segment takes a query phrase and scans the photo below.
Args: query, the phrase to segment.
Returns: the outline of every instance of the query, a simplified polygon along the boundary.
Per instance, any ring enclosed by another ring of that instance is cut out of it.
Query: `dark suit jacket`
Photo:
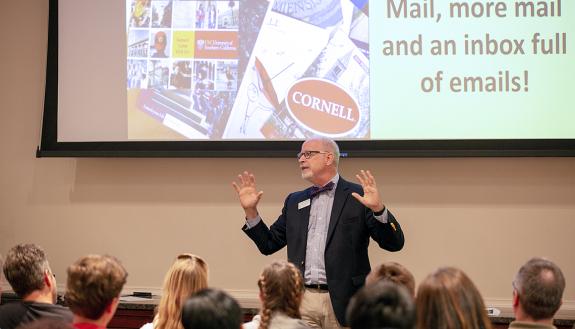
[[[331,300],[334,311],[340,324],[345,324],[345,311],[351,297],[364,284],[365,278],[371,269],[368,256],[368,246],[370,237],[374,239],[381,248],[391,251],[397,251],[403,248],[404,242],[404,237],[400,226],[392,214],[388,211],[388,223],[384,224],[375,219],[372,211],[364,206],[350,194],[356,192],[363,196],[363,190],[361,186],[347,181],[340,177],[336,189],[326,242],[324,257],[327,282]],[[309,189],[292,193],[286,198],[280,217],[268,228],[262,220],[250,230],[245,225],[243,230],[255,243],[262,254],[267,255],[274,253],[287,245],[288,261],[299,267],[303,274],[305,269],[306,249],[310,206],[298,210],[298,204],[303,201],[309,199]],[[395,231],[391,224],[395,224]]]

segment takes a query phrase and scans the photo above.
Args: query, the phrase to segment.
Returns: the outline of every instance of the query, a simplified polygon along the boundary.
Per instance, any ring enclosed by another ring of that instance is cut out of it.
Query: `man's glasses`
[[[331,152],[323,151],[303,151],[296,154],[298,160],[299,159],[300,159],[302,155],[306,158],[304,159],[309,159],[316,154],[327,154]]]

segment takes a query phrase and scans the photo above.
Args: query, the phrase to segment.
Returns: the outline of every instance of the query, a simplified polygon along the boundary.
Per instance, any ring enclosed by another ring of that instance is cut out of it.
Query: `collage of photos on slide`
[[[142,140],[159,138],[151,132],[158,131],[157,125],[161,125],[172,134],[166,134],[165,139],[169,139],[175,134],[183,139],[219,139],[222,135],[238,89],[238,29],[240,1],[220,0],[193,1],[189,0],[126,0],[127,63],[128,115],[128,138]]]

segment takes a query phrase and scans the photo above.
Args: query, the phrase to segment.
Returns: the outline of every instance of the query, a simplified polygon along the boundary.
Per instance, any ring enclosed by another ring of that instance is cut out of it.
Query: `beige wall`
[[[270,257],[263,257],[241,231],[242,213],[230,184],[238,172],[245,169],[255,172],[261,189],[265,191],[260,210],[269,223],[280,211],[284,197],[288,192],[307,186],[299,177],[294,159],[105,159],[35,158],[35,149],[38,145],[42,112],[46,46],[47,0],[0,1],[0,31],[2,47],[0,65],[0,253],[4,254],[14,244],[26,241],[38,243],[46,249],[59,282],[64,283],[66,267],[79,256],[89,253],[110,253],[120,258],[130,272],[127,290],[158,290],[166,270],[177,252],[192,252],[203,256],[210,264],[212,285],[229,289],[246,301],[254,301],[257,277],[261,268],[273,259],[285,257],[285,250]],[[350,179],[359,169],[370,168],[376,175],[387,205],[397,216],[404,228],[407,241],[403,251],[393,254],[379,250],[372,245],[372,264],[392,259],[401,262],[413,271],[418,282],[439,265],[452,265],[463,268],[478,285],[488,304],[508,308],[512,290],[511,281],[518,266],[532,256],[545,256],[557,262],[563,269],[568,281],[562,313],[575,317],[575,262],[573,257],[575,229],[575,158],[456,158],[449,159],[342,159],[342,175]]]

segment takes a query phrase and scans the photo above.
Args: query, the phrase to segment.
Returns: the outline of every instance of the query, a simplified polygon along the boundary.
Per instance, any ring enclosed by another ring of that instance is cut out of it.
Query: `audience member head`
[[[301,273],[293,264],[286,261],[275,261],[264,268],[258,281],[258,285],[260,290],[260,297],[262,304],[260,329],[267,329],[273,312],[281,312],[292,318],[301,318],[300,311],[300,305],[303,297],[304,285]]]
[[[560,307],[562,303],[562,297],[565,286],[565,279],[561,270],[558,266],[549,260],[541,258],[532,258],[520,268],[513,282],[514,291],[513,294],[513,302],[514,312],[517,320],[521,321],[538,322],[552,322],[553,317]]]
[[[492,329],[491,323],[487,315],[486,309],[481,295],[476,287],[470,279],[462,270],[451,267],[444,267],[438,269],[426,277],[419,286],[416,299],[417,327],[419,329],[435,328],[450,329],[459,329],[463,328],[474,329]]]
[[[413,298],[405,287],[390,281],[381,280],[364,287],[357,292],[351,300],[348,306],[346,315],[349,326],[353,329],[374,329],[383,328],[406,329],[413,329],[415,324],[415,308]]]
[[[207,288],[196,293],[185,302],[182,311],[182,316],[181,321],[185,329],[237,329],[241,328],[242,322],[242,312],[240,307],[236,300],[225,292],[215,289]]]
[[[413,298],[415,295],[415,279],[412,273],[406,268],[402,265],[398,263],[394,262],[386,262],[371,270],[369,274],[366,279],[366,285],[370,285],[381,280],[390,281],[400,285],[404,286]]]
[[[72,324],[60,318],[54,317],[46,317],[26,323],[17,327],[17,329],[74,329]]]
[[[3,267],[4,276],[10,284],[15,293],[25,301],[29,301],[49,303],[55,303],[57,298],[56,281],[44,252],[42,248],[33,244],[18,244],[10,249],[7,254]]]
[[[208,287],[208,267],[206,262],[200,257],[186,253],[178,256],[164,277],[163,292],[154,321],[154,329],[171,329],[182,328],[181,320],[181,312],[184,301],[198,291]]]
[[[119,297],[127,278],[127,273],[118,260],[113,257],[105,255],[88,255],[81,258],[68,267],[67,274],[67,289],[65,297],[67,303],[74,315],[74,323],[82,322],[95,323],[105,327],[113,316],[119,301]]]

